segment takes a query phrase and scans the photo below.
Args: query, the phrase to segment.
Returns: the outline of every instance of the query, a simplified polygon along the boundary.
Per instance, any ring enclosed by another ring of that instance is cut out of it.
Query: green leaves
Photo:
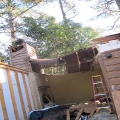
[[[32,45],[36,47],[37,46],[39,58],[51,58],[65,55],[75,51],[82,48],[86,48],[89,47],[90,43],[93,38],[98,37],[98,33],[94,30],[92,28],[82,27],[82,25],[78,23],[74,23],[73,21],[68,20],[64,22],[60,23],[56,23],[55,20],[55,18],[47,16],[48,15],[43,15],[36,19],[29,17],[24,19],[23,21],[24,21],[22,25],[18,27],[19,31],[26,35],[28,37],[32,39],[32,42],[27,41]]]

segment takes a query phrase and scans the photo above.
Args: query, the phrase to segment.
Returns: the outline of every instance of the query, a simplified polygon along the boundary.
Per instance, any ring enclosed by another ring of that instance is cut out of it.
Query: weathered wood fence
[[[29,112],[36,109],[36,104],[35,100],[34,95],[32,92],[32,87],[30,83],[29,73],[21,69],[1,63],[0,64],[0,120],[27,120]]]

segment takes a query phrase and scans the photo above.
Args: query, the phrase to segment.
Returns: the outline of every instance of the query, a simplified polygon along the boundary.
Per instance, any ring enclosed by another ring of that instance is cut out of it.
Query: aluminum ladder
[[[94,100],[96,112],[100,112],[98,111],[104,108],[108,109],[111,113],[111,108],[110,103],[108,97],[109,99],[109,93],[106,86],[105,85],[101,76],[102,75],[95,75],[97,76],[92,76],[92,80],[94,95]],[[101,101],[104,99],[107,101],[105,102]],[[99,101],[99,104],[96,102]]]

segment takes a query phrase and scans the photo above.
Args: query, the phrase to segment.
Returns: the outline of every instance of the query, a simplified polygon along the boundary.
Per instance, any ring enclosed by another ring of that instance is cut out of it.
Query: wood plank
[[[25,54],[21,54],[13,57],[11,58],[13,58],[17,59],[16,58],[22,59],[24,57],[30,57]]]
[[[25,57],[18,58],[20,57],[11,58],[12,62],[13,61],[19,60],[17,61],[22,60],[29,60],[29,57],[25,56]]]
[[[28,81],[30,88],[31,93],[34,106],[34,107],[36,111],[37,107],[35,97],[33,93],[33,92],[30,80],[29,74],[27,74],[28,80]]]
[[[27,62],[26,59],[13,59],[12,61],[13,63],[20,62]],[[29,62],[29,61],[28,60],[28,62]]]
[[[27,67],[30,65],[28,64],[29,65],[23,64],[15,64],[13,65],[19,67],[17,68]]]
[[[22,61],[24,62],[12,62],[13,65],[20,65],[24,64],[28,65],[30,63],[26,61]]]
[[[26,83],[25,77],[23,72],[22,71],[22,76],[23,84],[24,86],[27,99],[29,110],[32,111],[32,109],[30,101],[30,97],[28,93],[28,89]]]
[[[108,72],[108,76],[109,78],[113,78],[120,77],[120,71],[110,71],[112,72]]]
[[[2,88],[2,84],[0,80],[0,100],[1,104],[4,117],[4,120],[8,120],[8,116],[5,103],[3,92]]]
[[[107,52],[102,54],[102,58],[105,59],[109,59],[107,58],[106,58],[106,54],[108,53],[112,54],[112,58],[110,59],[115,58],[116,58],[120,57],[120,48],[119,50],[115,50],[110,52]]]
[[[109,79],[108,74],[104,60],[103,60],[101,55],[99,55],[98,58],[99,63],[103,74],[105,79],[105,82],[108,84],[106,84],[109,91],[110,94],[110,91],[112,91],[111,85]]]
[[[80,117],[83,111],[83,108],[81,108],[78,113],[75,119],[75,120],[79,120]]]
[[[26,53],[26,49],[24,48],[22,48],[22,49],[16,52],[12,52],[11,55],[11,57],[17,56],[17,55],[22,53]]]
[[[68,108],[66,111],[66,120],[70,120],[70,112]]]
[[[111,59],[106,59],[105,62],[108,67],[110,64],[110,66],[113,65],[120,64],[120,58],[115,58]]]
[[[10,69],[5,69],[7,70],[7,74],[9,87],[11,97],[12,101],[13,109],[14,107],[14,112],[16,120],[19,120],[19,117],[17,108],[15,98],[13,89],[12,84],[10,73]]]
[[[120,84],[120,77],[116,78],[114,78],[110,79],[110,81],[111,85]]]
[[[118,118],[120,120],[120,91],[114,91],[116,92],[112,92],[112,95],[114,103],[116,110]]]
[[[108,72],[120,70],[120,64],[114,64],[116,65],[111,65],[107,66],[107,70]]]
[[[14,66],[12,67],[8,66],[0,65],[0,69],[1,68],[7,69],[8,68],[14,71],[15,70],[26,73],[28,73],[28,72],[22,69],[18,68]]]
[[[114,90],[120,90],[120,84],[116,85],[113,85]]]
[[[15,76],[18,89],[18,93],[19,93],[21,105],[24,117],[25,120],[27,120],[27,116],[26,113],[23,99],[22,94],[22,93],[19,81],[18,72],[19,71],[15,71]]]
[[[115,35],[111,35],[99,38],[94,39],[92,40],[96,43],[105,43],[111,40],[114,40],[119,39],[120,34],[113,34]]]

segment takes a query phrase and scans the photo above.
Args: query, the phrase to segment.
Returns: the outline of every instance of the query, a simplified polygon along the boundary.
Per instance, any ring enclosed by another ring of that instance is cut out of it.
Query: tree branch
[[[68,20],[77,16],[79,14],[78,12],[75,16],[68,18]]]
[[[75,3],[69,10],[64,13],[67,13],[68,12],[75,7]]]
[[[120,15],[114,22],[113,26],[108,30],[114,29],[113,28],[116,24],[116,22],[120,19]]]
[[[37,3],[35,3],[35,4],[24,11],[22,12],[14,18],[12,19],[14,20],[19,16],[20,16],[26,12],[40,3],[41,1]]]

